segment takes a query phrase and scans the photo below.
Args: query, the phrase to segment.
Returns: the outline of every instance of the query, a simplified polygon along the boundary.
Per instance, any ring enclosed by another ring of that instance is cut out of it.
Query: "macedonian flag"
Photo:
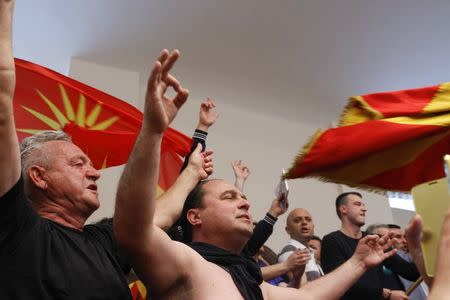
[[[380,93],[351,97],[343,113],[338,127],[317,132],[303,148],[286,174],[286,178],[315,177],[327,181],[376,190],[408,191],[417,184],[444,177],[443,156],[450,152],[450,83],[445,83],[440,85],[416,89]]]
[[[142,113],[134,107],[121,100],[82,83],[43,67],[20,59],[15,59],[16,73],[16,85],[14,99],[14,115],[19,141],[27,136],[45,130],[63,130],[71,136],[74,143],[80,147],[90,158],[97,169],[120,165],[126,163],[142,123]],[[169,128],[164,135],[161,148],[161,162],[159,184],[160,190],[166,190],[174,181],[178,175],[182,164],[180,156],[184,156],[190,151],[191,139],[183,134],[173,129]]]

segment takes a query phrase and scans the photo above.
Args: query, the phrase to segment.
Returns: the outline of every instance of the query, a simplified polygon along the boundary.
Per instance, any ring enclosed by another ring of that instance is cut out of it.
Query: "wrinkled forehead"
[[[41,148],[44,152],[50,155],[50,159],[57,159],[55,160],[64,159],[69,160],[77,157],[81,158],[90,162],[89,158],[79,147],[72,143],[67,141],[63,141],[57,140],[59,141],[49,141],[43,144]]]
[[[301,217],[302,218],[303,218],[307,217],[312,218],[310,214],[306,209],[300,208],[295,208],[288,216],[288,221],[292,221],[293,219]]]

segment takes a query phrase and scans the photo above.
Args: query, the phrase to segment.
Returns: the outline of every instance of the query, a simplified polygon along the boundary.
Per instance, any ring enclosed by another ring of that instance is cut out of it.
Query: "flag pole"
[[[407,289],[406,294],[408,296],[420,285],[423,280],[422,276],[421,276]]]

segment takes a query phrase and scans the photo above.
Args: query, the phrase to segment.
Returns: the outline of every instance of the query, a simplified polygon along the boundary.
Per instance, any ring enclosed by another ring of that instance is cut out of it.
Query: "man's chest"
[[[25,293],[33,293],[37,298],[84,299],[94,298],[105,299],[104,295],[108,295],[112,292],[121,293],[128,292],[124,276],[113,254],[100,244],[78,236],[74,238],[46,235],[41,236],[39,232],[33,232],[32,234],[25,236],[12,252],[3,253],[0,259],[2,268],[5,272],[0,276],[0,280],[4,286],[3,292],[16,289]]]

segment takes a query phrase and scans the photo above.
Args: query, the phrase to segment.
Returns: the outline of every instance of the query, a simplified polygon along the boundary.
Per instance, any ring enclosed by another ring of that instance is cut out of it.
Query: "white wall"
[[[317,125],[308,123],[287,121],[274,116],[268,111],[264,113],[255,113],[227,103],[227,99],[238,98],[245,99],[252,96],[251,87],[247,91],[237,90],[212,83],[205,83],[193,76],[188,79],[189,87],[198,87],[191,91],[190,99],[181,110],[172,126],[190,136],[197,125],[200,99],[210,96],[216,98],[217,108],[221,114],[219,120],[210,130],[207,145],[215,151],[215,178],[223,178],[231,182],[235,181],[230,164],[231,160],[242,159],[250,168],[252,173],[245,187],[245,191],[252,204],[251,212],[256,220],[263,217],[274,197],[274,189],[282,168],[288,168],[299,149],[317,129]],[[131,103],[142,109],[146,85],[146,76],[139,77],[137,73],[97,65],[72,58],[70,75],[75,78],[92,85],[122,99],[140,99]],[[290,208],[305,207],[312,213],[316,226],[316,233],[320,236],[339,228],[339,220],[335,214],[334,201],[340,190],[337,185],[310,179],[290,180]],[[99,185],[102,207],[90,220],[95,220],[103,216],[111,216],[113,211],[113,202],[115,189],[120,171],[119,167],[112,170],[103,170]],[[392,216],[386,198],[377,194],[363,193],[369,210],[367,223],[378,222],[392,223]],[[286,216],[282,216],[278,222],[268,244],[273,250],[278,251],[289,238],[284,230]],[[263,87],[253,87],[259,90],[259,98]],[[272,98],[263,101],[278,101]]]

